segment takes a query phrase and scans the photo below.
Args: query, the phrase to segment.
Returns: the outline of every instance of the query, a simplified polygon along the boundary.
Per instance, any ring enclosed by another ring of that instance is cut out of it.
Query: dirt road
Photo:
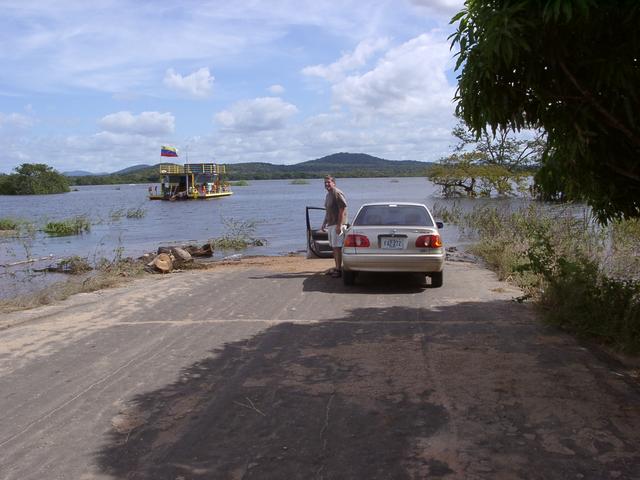
[[[419,277],[363,276],[354,288],[345,288],[341,281],[322,274],[333,261],[288,258],[246,260],[210,270],[150,277],[121,288],[76,296],[58,305],[7,315],[0,322],[0,479],[454,479],[640,479],[640,392],[627,371],[603,360],[567,336],[538,324],[531,306],[511,301],[519,293],[476,264],[448,263],[442,289],[424,289]]]

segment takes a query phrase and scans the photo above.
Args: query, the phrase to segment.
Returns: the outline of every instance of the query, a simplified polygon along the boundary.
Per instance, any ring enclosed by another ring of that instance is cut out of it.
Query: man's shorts
[[[336,233],[336,225],[331,225],[326,227],[328,234],[329,243],[332,248],[342,248],[344,243],[344,233],[346,229],[346,225],[342,225],[340,233]]]

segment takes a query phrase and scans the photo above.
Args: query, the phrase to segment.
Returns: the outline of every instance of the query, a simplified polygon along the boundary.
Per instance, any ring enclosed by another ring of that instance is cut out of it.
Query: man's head
[[[333,176],[327,175],[324,179],[324,184],[325,188],[329,191],[333,190],[334,187],[335,189],[335,180]]]

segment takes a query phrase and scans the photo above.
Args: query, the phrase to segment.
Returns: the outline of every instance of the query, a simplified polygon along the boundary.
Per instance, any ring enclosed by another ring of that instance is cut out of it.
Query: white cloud
[[[123,111],[107,115],[101,119],[99,123],[101,127],[108,132],[115,133],[124,133],[137,134],[149,136],[163,135],[173,133],[175,128],[175,121],[174,117],[171,113],[147,112],[143,112],[139,115],[135,115],[127,111]]]
[[[397,117],[420,117],[445,114],[450,117],[453,110],[452,99],[456,88],[448,83],[445,72],[451,61],[449,46],[445,39],[440,39],[428,34],[423,34],[398,47],[388,51],[373,69],[361,75],[352,75],[334,84],[332,88],[335,102],[340,105],[346,106],[359,115],[387,115]]]
[[[448,21],[464,0],[420,0],[373,2],[364,9],[360,0],[320,2],[277,0],[273,2],[182,2],[175,0],[151,3],[116,0],[92,2],[3,0],[4,29],[0,33],[0,58],[7,73],[0,80],[0,141],[3,145],[2,169],[9,170],[21,161],[47,159],[55,168],[112,171],[157,157],[159,144],[188,145],[190,156],[202,151],[198,161],[208,161],[212,151],[226,163],[261,160],[276,163],[294,163],[341,151],[359,151],[391,159],[436,159],[451,143],[453,81],[447,37],[453,30]],[[188,97],[203,98],[215,92],[214,107],[189,101]],[[172,19],[172,33],[166,35],[167,17]],[[33,103],[33,112],[22,109],[25,103]],[[217,131],[211,127],[212,113],[217,123]],[[87,132],[87,125],[100,126]],[[215,77],[203,65],[215,70]]]
[[[209,68],[201,68],[187,76],[183,76],[177,73],[171,68],[166,71],[164,82],[166,86],[189,94],[195,97],[206,97],[210,95],[212,89],[214,78],[210,73]]]
[[[215,114],[214,118],[216,122],[226,129],[240,131],[249,131],[276,130],[284,127],[287,119],[299,111],[295,105],[288,103],[277,97],[263,97],[250,100],[245,100],[237,102],[229,109]]]
[[[26,128],[34,124],[33,118],[23,114],[17,113],[11,113],[7,114],[0,112],[0,128]]]
[[[424,8],[436,13],[440,13],[446,15],[453,15],[464,8],[464,0],[411,0],[411,3],[419,7]]]
[[[285,88],[281,85],[277,84],[273,85],[271,85],[268,89],[269,92],[275,95],[280,95],[284,93],[285,92]]]
[[[371,57],[379,51],[387,47],[389,40],[384,37],[379,39],[367,39],[360,42],[352,53],[346,53],[337,61],[329,65],[317,65],[305,67],[302,71],[303,74],[309,76],[316,76],[332,82],[340,81],[349,72],[365,66]]]

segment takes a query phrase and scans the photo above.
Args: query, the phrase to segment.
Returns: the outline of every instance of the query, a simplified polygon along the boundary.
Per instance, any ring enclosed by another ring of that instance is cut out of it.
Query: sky
[[[463,7],[463,0],[246,0],[234,2],[219,0],[0,0],[3,24],[0,34],[0,173],[9,173],[22,163],[45,163],[60,171],[112,172],[137,164],[159,164],[162,144],[178,148],[180,162],[255,163],[293,164],[340,152],[365,153],[391,160],[436,161],[452,151],[456,84],[455,60],[448,36],[455,30],[449,19]]]

